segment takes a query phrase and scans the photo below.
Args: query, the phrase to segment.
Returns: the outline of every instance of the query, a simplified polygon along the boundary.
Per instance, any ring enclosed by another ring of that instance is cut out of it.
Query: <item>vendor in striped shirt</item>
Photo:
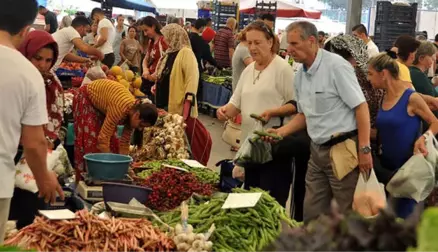
[[[80,88],[74,99],[73,106],[75,141],[75,165],[79,173],[83,170],[83,155],[90,153],[95,153],[99,152],[106,153],[112,152],[113,153],[128,154],[129,150],[131,135],[134,129],[141,129],[154,125],[158,117],[158,113],[155,105],[148,103],[143,103],[135,98],[126,87],[119,83],[110,80],[100,79]],[[119,143],[116,134],[118,125],[124,125],[124,129]]]

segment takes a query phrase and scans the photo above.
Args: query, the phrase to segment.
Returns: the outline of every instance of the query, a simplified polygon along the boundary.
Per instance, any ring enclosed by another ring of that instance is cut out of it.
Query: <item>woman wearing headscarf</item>
[[[384,94],[383,90],[373,88],[371,84],[367,79],[367,63],[369,58],[366,44],[360,39],[350,35],[341,35],[332,38],[326,42],[324,49],[341,56],[352,64],[355,70],[356,76],[361,87],[369,107],[372,132],[371,137],[376,138],[375,124],[378,111]]]
[[[198,87],[199,74],[196,56],[194,54],[191,48],[190,41],[187,33],[179,24],[169,24],[161,30],[163,34],[165,41],[169,46],[158,65],[157,72],[157,76],[158,80],[152,91],[156,97],[156,104],[158,108],[166,109],[169,113],[182,115],[183,111],[183,106],[186,94],[191,93],[196,95]],[[192,117],[197,117],[197,107],[195,101],[192,111]]]
[[[58,46],[50,34],[44,31],[35,30],[29,33],[18,50],[39,70],[43,78],[46,92],[46,105],[48,113],[48,123],[44,128],[45,135],[47,139],[49,147],[53,149],[55,140],[57,142],[63,119],[63,107],[64,103],[63,96],[63,90],[59,81],[51,70],[51,69],[56,62],[58,57]],[[32,223],[35,217],[38,213],[39,204],[37,195],[32,192],[15,187],[11,203],[11,207],[9,213],[9,218],[17,221],[17,227],[19,229]],[[15,163],[19,162],[22,156],[22,148],[18,147],[18,152],[15,158]]]
[[[46,92],[46,103],[49,120],[48,124],[44,128],[45,134],[49,143],[49,146],[54,147],[53,144],[58,138],[59,131],[60,131],[63,119],[63,109],[64,103],[62,86],[56,76],[51,70],[53,66],[56,62],[58,57],[58,46],[57,44],[50,34],[44,31],[34,31],[30,33],[22,44],[19,50],[40,72],[44,79]]]

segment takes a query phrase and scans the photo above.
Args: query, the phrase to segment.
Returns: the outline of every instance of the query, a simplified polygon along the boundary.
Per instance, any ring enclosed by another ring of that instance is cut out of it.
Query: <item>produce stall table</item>
[[[203,75],[202,80],[203,78],[202,85],[202,96],[199,102],[201,108],[201,112],[214,116],[217,109],[227,104],[232,96],[232,80],[230,76],[219,76]]]
[[[228,88],[224,86],[221,84],[210,83],[205,81],[204,80],[202,84],[203,86],[203,98],[201,102],[201,104],[206,105],[214,109],[217,109],[227,104],[230,99],[232,95],[232,91]]]

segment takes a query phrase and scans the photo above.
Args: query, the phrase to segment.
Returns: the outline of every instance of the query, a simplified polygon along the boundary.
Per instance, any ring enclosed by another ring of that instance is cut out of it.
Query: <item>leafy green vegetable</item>
[[[426,209],[422,216],[421,224],[418,229],[417,239],[417,251],[438,251],[438,240],[436,236],[438,229],[438,208],[434,207]]]
[[[328,215],[324,215],[302,227],[292,229],[284,230],[277,240],[263,251],[405,251],[416,244],[416,224],[417,222],[415,214],[410,217],[402,223],[391,210],[385,209],[374,219],[366,219],[355,213],[342,214],[335,203],[333,207]],[[434,239],[433,232],[426,239]],[[438,222],[434,222],[430,225],[437,225]],[[426,251],[422,249],[419,251]]]
[[[150,176],[154,173],[161,170],[162,164],[166,164],[172,166],[183,168],[194,174],[200,182],[208,184],[217,185],[219,182],[219,174],[211,169],[205,168],[190,167],[183,162],[179,160],[163,160],[159,161],[154,161],[146,162],[141,166],[145,168],[151,168],[141,172],[136,175],[141,178],[146,178]]]

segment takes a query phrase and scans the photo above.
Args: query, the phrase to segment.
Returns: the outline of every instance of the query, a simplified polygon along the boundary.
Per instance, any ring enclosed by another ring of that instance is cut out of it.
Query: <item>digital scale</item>
[[[83,179],[84,180],[79,182],[76,189],[77,193],[81,196],[81,198],[87,201],[94,202],[99,202],[103,201],[103,192],[102,183],[106,182],[117,183],[129,184],[133,184],[133,179],[127,175],[126,174],[124,179],[116,180],[95,180],[87,176],[89,175],[85,173],[83,174],[82,175]]]

